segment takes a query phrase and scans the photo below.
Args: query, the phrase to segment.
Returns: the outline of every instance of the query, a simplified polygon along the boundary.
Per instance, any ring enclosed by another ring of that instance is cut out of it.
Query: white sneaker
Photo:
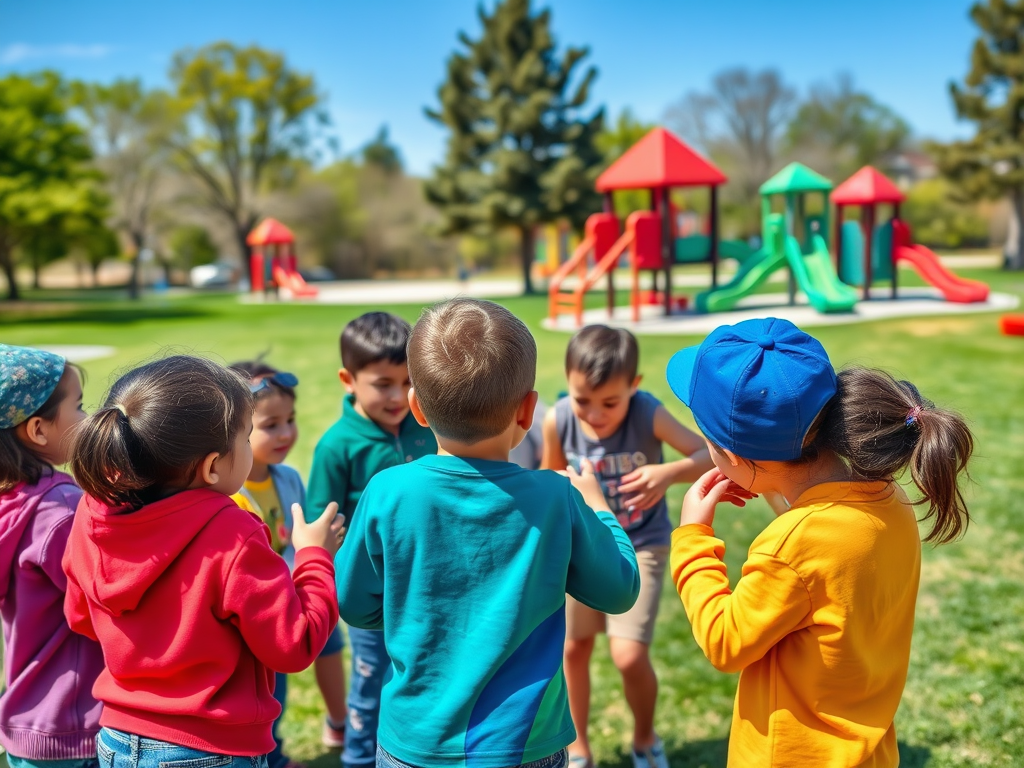
[[[632,752],[633,764],[634,768],[669,768],[669,764],[664,749],[664,744],[660,738],[656,738],[655,743],[643,753]]]

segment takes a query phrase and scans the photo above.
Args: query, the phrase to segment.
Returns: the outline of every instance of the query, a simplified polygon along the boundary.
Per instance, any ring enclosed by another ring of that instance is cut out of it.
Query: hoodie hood
[[[19,483],[10,491],[0,496],[0,564],[7,564],[6,568],[0,567],[0,606],[4,602],[11,584],[13,570],[16,566],[15,559],[20,542],[42,499],[52,490],[61,485],[74,485],[72,478],[62,472],[50,471],[41,478],[39,482],[33,485]]]
[[[82,587],[90,599],[116,617],[136,608],[148,590],[175,561],[217,513],[236,506],[228,496],[205,488],[182,492],[133,512],[111,507],[89,496],[83,497],[69,545],[80,568],[93,575]]]

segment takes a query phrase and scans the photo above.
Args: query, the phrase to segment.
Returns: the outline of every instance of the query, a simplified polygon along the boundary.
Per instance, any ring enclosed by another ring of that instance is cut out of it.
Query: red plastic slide
[[[273,271],[273,278],[278,287],[288,289],[294,297],[313,297],[317,295],[317,289],[308,285],[297,271],[286,270],[280,266],[276,266]]]
[[[989,296],[989,286],[981,282],[960,277],[954,274],[944,267],[935,253],[923,245],[913,245],[909,246],[896,246],[895,251],[896,262],[904,261],[911,265],[926,282],[939,289],[947,301],[958,303],[984,302]]]

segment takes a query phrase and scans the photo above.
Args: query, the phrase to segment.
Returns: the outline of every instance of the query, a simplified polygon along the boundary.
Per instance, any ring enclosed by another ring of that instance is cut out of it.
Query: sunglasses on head
[[[298,385],[299,379],[294,374],[287,372],[278,372],[276,374],[265,376],[258,381],[249,385],[252,394],[256,394],[270,388],[272,384],[288,388],[293,388]]]

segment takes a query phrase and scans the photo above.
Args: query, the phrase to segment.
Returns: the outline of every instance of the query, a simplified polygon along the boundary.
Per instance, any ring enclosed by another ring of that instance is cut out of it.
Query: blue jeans
[[[345,730],[345,746],[341,759],[344,766],[371,766],[377,761],[377,747],[376,740],[379,716],[381,692],[385,676],[390,667],[391,660],[385,648],[383,632],[349,627],[349,638],[352,657],[352,667],[348,700],[348,717]]]
[[[520,764],[517,768],[565,768],[568,764],[568,753],[565,748],[560,751],[547,757],[534,761]],[[378,746],[376,758],[376,768],[416,768],[415,766],[402,762]]]
[[[280,726],[284,716],[286,704],[288,681],[288,677],[285,673],[275,672],[275,682],[274,697],[281,706],[281,713],[275,720],[272,727],[272,733],[275,743],[275,747],[267,757],[270,768],[282,768],[288,763],[289,759],[283,752],[283,741],[280,734]],[[340,626],[336,626],[330,636],[324,649],[318,656],[322,657],[340,653],[344,647],[344,638],[341,631]]]
[[[39,760],[14,756],[8,753],[6,757],[9,768],[97,768],[98,763],[96,758],[50,760]]]
[[[139,736],[103,727],[97,738],[97,754],[100,768],[268,768],[267,756],[243,757],[216,754]]]

